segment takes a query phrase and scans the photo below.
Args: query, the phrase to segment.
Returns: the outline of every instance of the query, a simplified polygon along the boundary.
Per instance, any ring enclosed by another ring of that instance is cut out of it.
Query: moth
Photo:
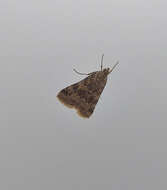
[[[58,93],[57,97],[61,103],[70,108],[75,108],[80,116],[85,118],[89,118],[92,114],[103,90],[106,84],[108,75],[111,73],[118,63],[118,61],[111,69],[109,68],[104,68],[103,70],[103,59],[104,55],[103,53],[101,60],[101,70],[99,71],[92,72],[87,74],[85,73],[81,73],[74,69],[73,70],[78,74],[82,75],[86,75],[88,76],[79,82],[71,85],[63,89]]]

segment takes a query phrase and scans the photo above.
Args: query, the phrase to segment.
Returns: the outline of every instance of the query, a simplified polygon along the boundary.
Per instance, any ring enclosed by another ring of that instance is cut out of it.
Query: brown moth
[[[103,56],[105,55],[102,55],[101,62],[101,69],[100,71],[96,71],[88,74],[80,73],[74,69],[75,72],[82,75],[87,75],[89,76],[79,82],[69,86],[63,89],[58,93],[57,97],[60,101],[62,103],[66,106],[70,108],[74,108],[76,109],[78,114],[83,117],[85,118],[89,118],[92,114],[96,105],[105,86],[107,81],[107,76],[111,73],[118,63],[118,62],[114,65],[112,69],[108,68],[103,69]]]

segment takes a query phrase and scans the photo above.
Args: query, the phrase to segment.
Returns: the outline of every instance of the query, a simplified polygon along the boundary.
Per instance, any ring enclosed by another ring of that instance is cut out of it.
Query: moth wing
[[[78,82],[63,89],[58,93],[57,97],[60,101],[62,103],[66,106],[70,108],[76,107],[77,101],[78,101],[76,95],[77,97],[77,92],[76,92],[79,86],[80,86],[80,82]]]
[[[57,96],[60,101],[61,102],[66,106],[70,108],[74,108],[76,109],[78,114],[83,117],[85,118],[89,118],[92,114],[98,101],[101,94],[105,85],[105,83],[102,88],[97,85],[94,75],[97,73],[95,73],[90,76],[87,77],[81,81],[65,88],[60,91]]]

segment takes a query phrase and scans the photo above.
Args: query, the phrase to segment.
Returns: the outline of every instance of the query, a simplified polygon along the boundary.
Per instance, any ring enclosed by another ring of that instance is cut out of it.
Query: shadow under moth
[[[70,108],[75,108],[80,116],[85,118],[89,118],[92,114],[98,101],[107,81],[107,76],[111,73],[118,63],[118,61],[111,69],[109,68],[104,68],[103,70],[103,58],[104,54],[103,53],[101,60],[101,70],[99,71],[92,72],[87,74],[83,73],[80,73],[74,69],[75,72],[81,75],[87,75],[87,77],[79,82],[71,85],[63,89],[58,93],[57,97],[60,101],[62,103],[66,106]]]

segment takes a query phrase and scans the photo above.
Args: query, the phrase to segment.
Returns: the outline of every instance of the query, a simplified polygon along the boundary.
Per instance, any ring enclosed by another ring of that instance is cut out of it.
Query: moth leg
[[[78,74],[83,75],[90,75],[90,73],[81,73],[76,70],[77,69],[72,69]]]

